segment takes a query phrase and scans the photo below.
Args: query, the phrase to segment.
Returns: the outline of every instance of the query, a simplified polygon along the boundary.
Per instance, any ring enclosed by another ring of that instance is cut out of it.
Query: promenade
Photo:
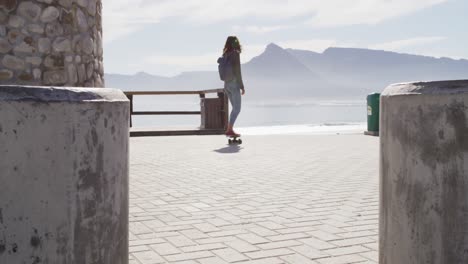
[[[176,263],[181,264],[223,264],[227,263],[252,264],[305,264],[378,263],[378,138],[356,135],[277,135],[273,136],[245,136],[243,146],[227,146],[227,140],[223,136],[132,138],[130,148],[130,264]]]

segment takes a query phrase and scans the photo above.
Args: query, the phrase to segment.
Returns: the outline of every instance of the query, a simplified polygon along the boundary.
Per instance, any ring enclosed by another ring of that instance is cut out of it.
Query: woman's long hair
[[[233,50],[237,50],[238,52],[242,52],[242,47],[237,37],[235,36],[229,36],[226,41],[226,42],[225,46],[223,50],[223,54],[225,54]]]

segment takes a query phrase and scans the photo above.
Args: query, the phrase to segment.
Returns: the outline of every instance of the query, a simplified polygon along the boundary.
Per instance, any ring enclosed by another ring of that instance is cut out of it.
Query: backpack
[[[220,78],[223,81],[231,81],[233,78],[233,70],[232,63],[230,63],[229,57],[230,57],[228,53],[217,59],[218,65],[218,70]]]

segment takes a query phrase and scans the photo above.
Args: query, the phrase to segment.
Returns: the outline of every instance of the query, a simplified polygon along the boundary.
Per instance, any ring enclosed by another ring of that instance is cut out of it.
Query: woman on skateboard
[[[223,50],[223,57],[227,58],[227,62],[232,70],[232,76],[225,81],[224,85],[224,89],[227,95],[232,106],[232,110],[230,116],[228,126],[226,132],[226,136],[235,137],[239,137],[240,134],[235,133],[233,128],[237,118],[241,110],[241,95],[245,95],[245,89],[242,78],[241,69],[240,59],[240,55],[242,48],[237,37],[235,36],[228,36],[225,46]]]

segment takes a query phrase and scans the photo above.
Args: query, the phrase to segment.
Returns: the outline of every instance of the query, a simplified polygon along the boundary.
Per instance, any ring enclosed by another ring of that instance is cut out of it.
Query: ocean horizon
[[[241,133],[245,135],[290,134],[318,134],[351,133],[362,132],[365,130],[367,115],[366,100],[334,99],[323,99],[305,98],[300,100],[254,101],[247,101],[243,103],[242,110],[235,128]],[[143,128],[181,128],[195,128],[200,126],[200,116],[195,115],[193,116],[134,116],[133,121],[134,127]],[[178,111],[195,111],[199,109],[199,100],[186,100],[164,101],[160,100],[135,101],[135,110],[140,111],[144,110],[161,111],[177,110]]]

